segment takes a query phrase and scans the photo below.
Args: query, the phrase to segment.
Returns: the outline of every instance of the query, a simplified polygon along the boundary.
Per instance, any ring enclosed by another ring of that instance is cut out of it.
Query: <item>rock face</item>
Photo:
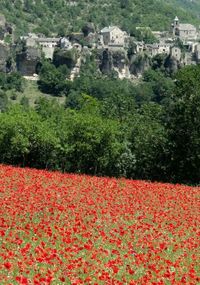
[[[125,51],[115,51],[117,52],[112,52],[113,62],[114,67],[119,68],[117,69],[122,70],[127,62],[128,61]]]
[[[100,62],[99,67],[102,73],[105,74],[109,75],[113,74],[113,72],[117,73],[118,77],[121,78],[128,77],[129,72],[128,67],[128,59],[125,51],[123,50],[112,50],[105,49],[107,50],[103,50],[102,54],[100,54]]]
[[[2,43],[0,43],[0,71],[6,72],[7,70],[7,62],[9,58],[10,54],[10,52],[9,47]]]
[[[69,50],[61,49],[56,49],[54,53],[53,60],[53,62],[57,68],[58,67],[61,65],[65,65],[70,69],[72,69],[76,64],[78,57],[78,52],[74,49]]]
[[[2,16],[0,13],[0,40],[3,41],[5,37],[5,36],[9,34],[10,36],[13,32],[13,29],[11,25],[7,23],[5,18],[3,14]]]
[[[180,67],[180,62],[179,62],[173,57],[169,55],[166,59],[164,65],[164,66],[166,69],[168,73],[172,74],[176,72]]]
[[[150,58],[146,55],[145,54],[137,55],[132,55],[129,59],[125,50],[111,50],[105,49],[107,50],[103,50],[99,57],[100,58],[99,67],[102,73],[107,75],[111,75],[114,73],[113,72],[121,79],[125,78],[130,79],[135,76],[136,77],[137,77],[141,76],[144,72],[146,70],[151,67],[151,62]]]
[[[112,53],[107,49],[105,50],[104,50],[102,54],[100,59],[100,63],[99,67],[102,73],[105,74],[111,74],[111,73],[113,69],[113,62]]]
[[[145,70],[147,70],[150,66],[150,60],[147,55],[142,54],[137,56],[137,55],[132,56],[131,60],[130,61],[130,73],[134,75],[135,76],[139,76],[143,74]]]
[[[37,73],[37,69],[40,64],[42,55],[40,49],[35,47],[29,47],[25,50],[27,51],[22,51],[22,52],[17,54],[16,59],[16,63],[17,69],[22,75],[27,76],[31,76],[36,73]]]
[[[95,33],[95,25],[91,22],[86,23],[83,27],[82,30],[82,31],[85,37],[86,37],[91,33]]]

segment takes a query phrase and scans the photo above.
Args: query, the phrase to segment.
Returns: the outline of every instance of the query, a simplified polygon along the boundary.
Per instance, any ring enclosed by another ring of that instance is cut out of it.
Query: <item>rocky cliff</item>
[[[16,63],[17,69],[22,75],[31,76],[35,73],[37,73],[37,69],[40,64],[42,56],[41,50],[39,48],[35,47],[28,47],[25,51],[19,52],[16,56]]]
[[[0,71],[7,72],[7,66],[10,55],[10,51],[9,47],[5,44],[0,42]]]

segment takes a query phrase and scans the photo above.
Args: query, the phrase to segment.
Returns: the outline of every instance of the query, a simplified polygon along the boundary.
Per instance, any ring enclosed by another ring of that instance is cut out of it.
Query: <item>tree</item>
[[[169,132],[171,152],[171,172],[170,174],[174,181],[192,183],[200,183],[200,65],[195,66],[188,66],[180,70],[176,75],[176,88],[174,94],[172,94],[172,102],[166,114]]]
[[[78,113],[74,111],[73,112],[68,110],[62,123],[59,125],[58,134],[61,140],[61,149],[59,159],[63,170],[71,172],[76,172],[99,175],[117,175],[117,170],[115,166],[115,162],[121,151],[121,145],[119,139],[120,132],[117,124],[113,121],[109,120],[105,120],[96,115],[83,112]]]
[[[169,77],[168,77],[160,71],[158,70],[154,71],[156,70],[149,69],[148,71],[145,71],[143,79],[144,82],[149,85],[153,92],[151,100],[160,104],[166,104],[170,99],[170,97],[174,90],[174,81]]]
[[[58,69],[52,64],[46,61],[47,62],[44,62],[42,66],[39,74],[40,78],[38,84],[42,92],[48,93],[56,96],[60,96],[68,92],[70,87],[70,82],[67,82],[65,76],[63,72],[62,72]]]
[[[3,163],[7,163],[40,168],[51,168],[55,167],[56,163],[56,149],[59,144],[59,140],[56,136],[55,130],[53,129],[51,124],[47,120],[45,121],[33,110],[27,107],[26,109],[19,105],[15,105],[10,108],[7,113],[0,113],[0,161]]]
[[[6,109],[8,105],[8,98],[5,92],[1,90],[0,91],[0,112],[4,112]]]
[[[23,78],[20,74],[16,72],[11,72],[13,73],[6,74],[2,72],[0,72],[0,88],[5,91],[13,89],[14,90],[20,92],[22,92],[24,88],[24,82]]]
[[[131,174],[132,178],[142,179],[161,180],[165,180],[168,167],[166,163],[168,140],[166,129],[162,123],[162,119],[163,113],[162,107],[154,103],[150,103],[142,106],[138,113],[133,116],[132,120],[129,127],[130,131],[129,141],[131,142],[131,152],[135,157],[135,164]]]

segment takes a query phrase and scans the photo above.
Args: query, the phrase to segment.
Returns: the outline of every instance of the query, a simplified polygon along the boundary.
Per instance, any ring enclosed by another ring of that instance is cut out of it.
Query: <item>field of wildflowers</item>
[[[167,285],[174,284],[200,284],[200,219],[199,188],[186,186],[117,179],[91,177],[36,170],[15,168],[1,165],[0,170],[0,270],[0,285],[23,284],[44,285],[73,284],[112,284],[116,285],[153,284]]]

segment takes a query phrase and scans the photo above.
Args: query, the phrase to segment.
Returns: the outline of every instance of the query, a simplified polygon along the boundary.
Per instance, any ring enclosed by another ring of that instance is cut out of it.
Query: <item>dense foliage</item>
[[[14,72],[8,73],[0,72],[0,89],[4,90],[2,91],[12,90],[10,89],[17,91],[22,91],[23,89],[23,78],[18,72]]]
[[[71,172],[111,176],[122,176],[130,178],[185,182],[186,183],[200,183],[200,161],[199,157],[200,141],[199,129],[200,123],[199,89],[200,75],[200,66],[185,67],[179,71],[171,78],[161,69],[151,69],[145,72],[143,81],[135,86],[132,82],[109,77],[104,77],[95,71],[93,64],[89,65],[86,70],[82,70],[79,77],[75,79],[73,83],[54,75],[62,72],[49,63],[45,63],[52,66],[45,73],[40,88],[47,78],[49,83],[49,93],[58,91],[61,86],[66,98],[65,104],[59,104],[55,101],[44,98],[37,100],[35,108],[29,106],[24,97],[20,105],[10,105],[2,89],[0,101],[1,112],[0,117],[0,162],[40,168],[56,169]]]
[[[160,0],[142,0],[113,0],[108,2],[104,0],[85,1],[81,0],[72,1],[66,0],[39,0],[35,1],[31,0],[20,1],[14,1],[0,0],[0,11],[6,16],[7,20],[15,26],[17,35],[30,31],[39,32],[48,35],[52,33],[62,35],[72,31],[81,31],[86,22],[92,22],[100,28],[107,25],[114,24],[118,25],[122,28],[133,34],[137,31],[135,31],[135,26],[147,26],[153,28],[154,30],[163,29],[169,29],[171,22],[175,15],[177,15],[184,21],[199,24],[199,15],[198,13],[200,4],[199,1],[188,1],[172,0],[168,1]]]
[[[54,173],[43,171],[8,167],[0,165],[0,200],[1,204],[0,211],[1,220],[0,235],[1,239],[0,260],[0,284],[5,285],[9,284],[24,285],[32,284],[37,285],[45,284],[49,285],[74,284],[72,285],[91,284],[140,285],[144,284],[171,285],[185,284],[196,285],[200,283],[199,236],[199,224],[200,220],[198,204],[199,188],[176,185],[151,183],[121,179],[113,179]]]

